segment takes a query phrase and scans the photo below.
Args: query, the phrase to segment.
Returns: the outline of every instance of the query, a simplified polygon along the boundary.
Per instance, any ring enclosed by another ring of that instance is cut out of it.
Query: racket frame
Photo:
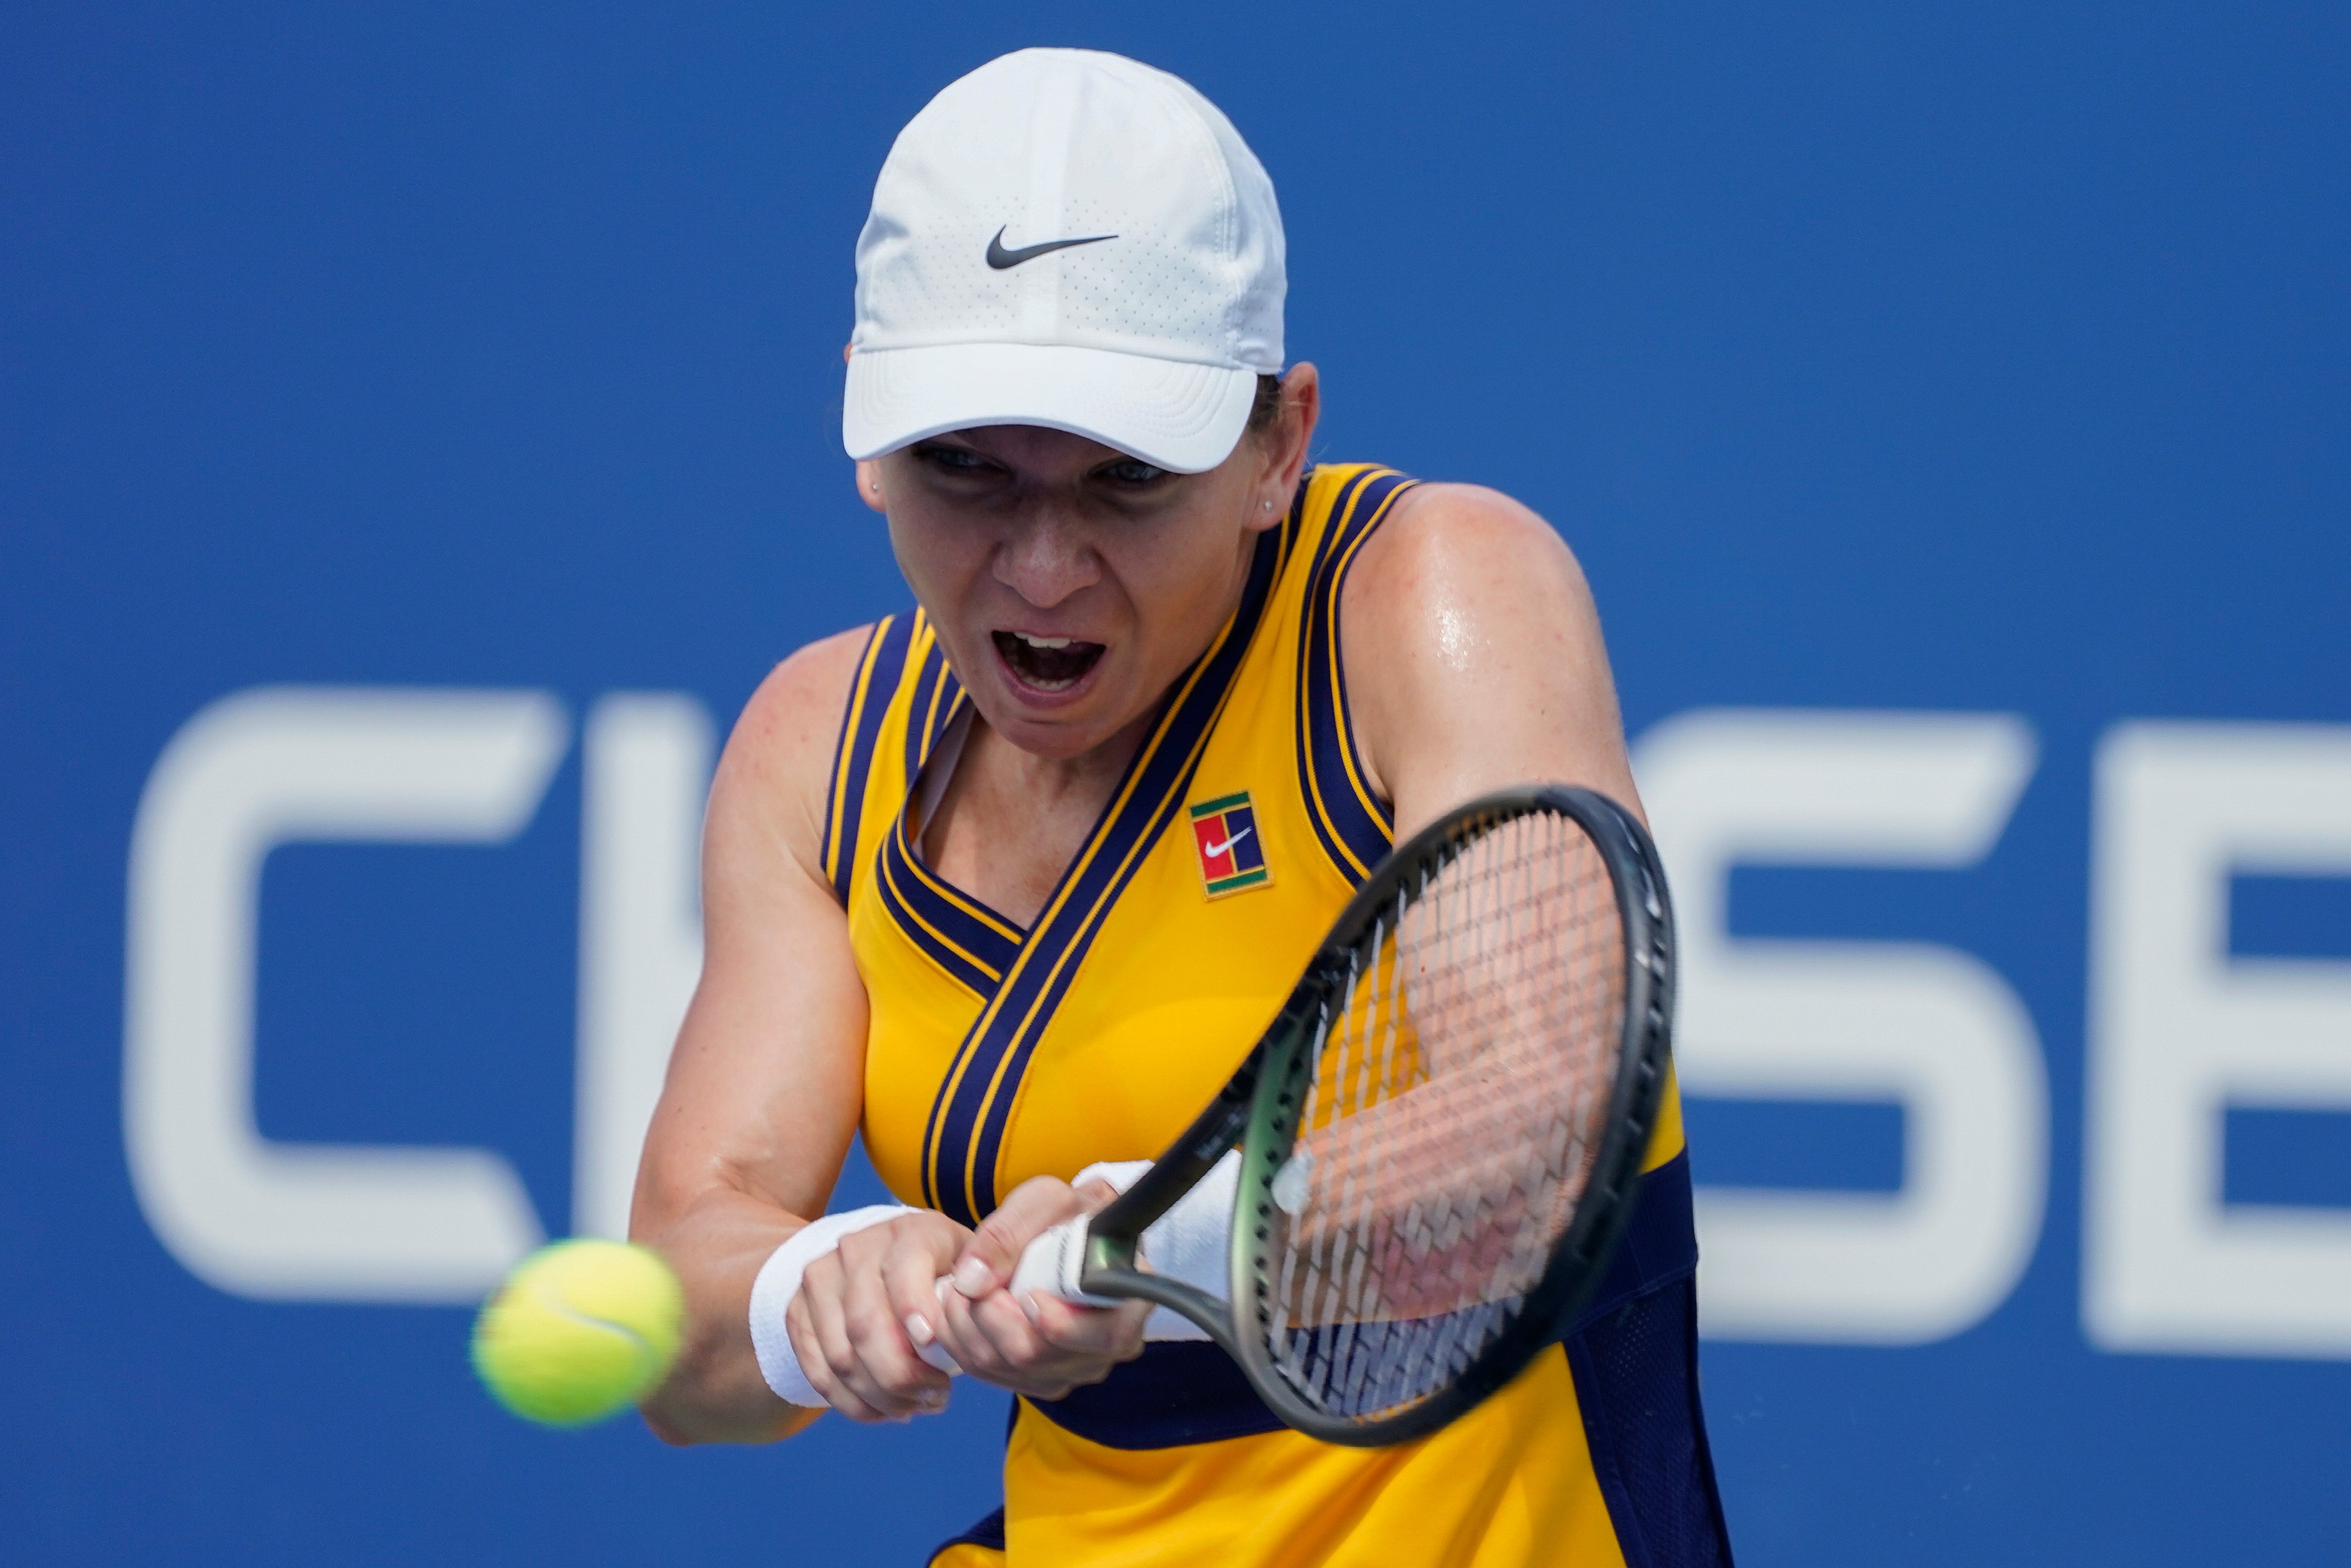
[[[1278,1016],[1217,1096],[1129,1190],[1095,1215],[1088,1226],[1079,1284],[1089,1296],[1144,1300],[1173,1310],[1200,1327],[1239,1364],[1257,1394],[1288,1427],[1332,1444],[1371,1448],[1407,1441],[1437,1430],[1486,1399],[1565,1332],[1598,1285],[1631,1214],[1668,1069],[1675,982],[1673,917],[1662,865],[1646,831],[1621,806],[1599,792],[1566,786],[1526,786],[1489,793],[1449,811],[1387,856],[1346,906]],[[1273,1360],[1266,1333],[1244,1328],[1250,1317],[1276,1311],[1263,1247],[1270,1233],[1274,1179],[1294,1147],[1306,1085],[1317,1062],[1322,1033],[1345,1001],[1352,949],[1387,914],[1405,882],[1498,822],[1550,809],[1584,830],[1611,876],[1625,944],[1623,1043],[1602,1140],[1568,1228],[1518,1316],[1450,1384],[1373,1420],[1333,1416],[1301,1396]],[[1238,1285],[1231,1301],[1138,1267],[1140,1238],[1235,1146],[1242,1149],[1242,1168],[1230,1233],[1230,1279]]]

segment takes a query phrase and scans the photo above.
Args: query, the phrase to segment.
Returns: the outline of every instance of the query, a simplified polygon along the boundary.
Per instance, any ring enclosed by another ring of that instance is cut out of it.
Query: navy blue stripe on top
[[[884,908],[911,943],[960,984],[983,999],[991,995],[1017,955],[1023,932],[1019,924],[951,885],[925,866],[909,833],[920,830],[911,818],[927,764],[966,699],[963,689],[946,662],[942,645],[935,641],[912,678],[912,701],[904,739],[906,800],[877,852],[877,887]]]
[[[1395,497],[1415,482],[1393,471],[1374,470],[1356,477],[1334,502],[1307,590],[1300,656],[1297,755],[1301,786],[1317,837],[1334,866],[1352,883],[1362,883],[1393,845],[1393,808],[1361,783],[1366,774],[1349,724],[1343,667],[1338,654],[1340,598],[1359,546],[1380,523]]]
[[[946,661],[943,645],[934,637],[913,677],[911,706],[904,737],[904,776],[911,796],[940,727],[940,719],[951,705],[950,688],[959,691]]]
[[[983,999],[991,995],[1019,952],[1019,927],[987,907],[953,894],[932,875],[910,852],[903,816],[896,829],[884,837],[877,885],[884,907],[912,943],[957,981]]]
[[[884,630],[886,622],[872,626],[861,651],[850,691],[845,700],[834,747],[820,846],[825,873],[833,880],[836,891],[845,905],[847,893],[838,874],[840,861],[833,848],[834,826],[841,807],[843,750],[859,706],[860,685],[875,641]],[[862,779],[852,787],[862,792]]]
[[[966,1225],[975,1225],[996,1206],[995,1168],[1021,1075],[1104,918],[1152,845],[1179,810],[1202,749],[1257,630],[1295,532],[1288,520],[1260,536],[1238,609],[1223,634],[1178,687],[1174,705],[1128,768],[1096,829],[1046,905],[1048,915],[1031,934],[999,990],[977,1019],[942,1083],[926,1131],[922,1169],[926,1203]]]
[[[833,789],[829,794],[824,844],[831,846],[837,831],[840,847],[827,868],[838,898],[846,905],[856,864],[860,819],[872,756],[879,731],[900,677],[913,633],[914,616],[893,615],[876,624],[860,664],[860,679],[852,683],[837,746]]]

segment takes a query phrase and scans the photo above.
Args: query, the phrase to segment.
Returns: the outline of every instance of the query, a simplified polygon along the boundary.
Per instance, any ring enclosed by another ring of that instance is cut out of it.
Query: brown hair
[[[1247,423],[1247,429],[1252,434],[1262,437],[1270,433],[1279,420],[1284,403],[1283,383],[1279,376],[1260,373],[1257,379],[1254,401]]]

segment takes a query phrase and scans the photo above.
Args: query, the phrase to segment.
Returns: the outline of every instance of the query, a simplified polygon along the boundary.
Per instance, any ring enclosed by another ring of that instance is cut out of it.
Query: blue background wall
[[[1736,1540],[1749,1563],[2325,1561],[2351,1527],[2342,1362],[2107,1354],[2085,1338],[2080,1303],[2085,957],[2094,742],[2118,717],[2351,720],[2351,141],[2343,115],[2351,24],[2336,6],[1863,5],[989,7],[876,5],[18,7],[0,57],[0,1230],[10,1260],[0,1298],[0,1534],[41,1562],[904,1562],[990,1505],[1002,1404],[973,1388],[941,1420],[877,1433],[836,1423],[773,1451],[667,1451],[631,1423],[561,1437],[510,1423],[469,1382],[459,1309],[255,1302],[201,1283],[157,1241],[131,1193],[121,1134],[125,853],[139,795],[164,743],[207,702],[262,682],[552,689],[574,712],[615,688],[695,692],[724,726],[776,658],[905,598],[837,443],[852,244],[890,137],[935,89],[998,51],[1038,41],[1113,47],[1182,73],[1228,110],[1275,176],[1290,233],[1290,352],[1323,369],[1326,454],[1498,485],[1552,517],[1586,562],[1610,630],[1629,727],[1713,705],[2015,712],[2039,737],[2040,765],[1991,858],[1964,874],[1761,871],[1733,881],[1735,932],[1945,942],[1989,962],[2026,1002],[2046,1053],[2051,1110],[2047,1217],[2020,1286],[1977,1328],[1917,1349],[1713,1343],[1705,1385]],[[568,1228],[580,808],[575,753],[523,837],[500,849],[298,846],[272,857],[263,886],[256,1114],[273,1139],[488,1145],[516,1163],[550,1232]],[[1698,1177],[1888,1185],[1899,1118],[1723,1103],[1693,1107]],[[2230,1175],[2275,1201],[2351,1204],[2351,1130],[2316,1115],[2250,1141]],[[2351,957],[2351,896],[2320,881],[2245,891],[2238,950]],[[1806,1145],[1824,1127],[1857,1132],[1861,1154],[1823,1168]]]

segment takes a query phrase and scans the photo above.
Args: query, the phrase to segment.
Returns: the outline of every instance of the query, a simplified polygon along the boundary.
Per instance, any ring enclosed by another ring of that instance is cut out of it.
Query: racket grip
[[[1113,1299],[1092,1296],[1080,1289],[1090,1217],[1081,1215],[1064,1221],[1038,1235],[1025,1249],[1008,1288],[1017,1301],[1026,1301],[1031,1294],[1047,1294],[1074,1304],[1101,1307],[1118,1304]]]
[[[1090,1295],[1078,1287],[1083,1265],[1088,1218],[1081,1214],[1040,1234],[1025,1249],[1007,1290],[1024,1305],[1031,1294],[1049,1295],[1073,1304],[1095,1307],[1118,1306],[1116,1299]],[[962,1372],[942,1344],[935,1340],[917,1347],[917,1354],[928,1364],[955,1376]],[[951,1276],[939,1276],[935,1288],[942,1302],[955,1288]]]
[[[1047,1294],[1072,1304],[1106,1308],[1119,1304],[1115,1299],[1090,1295],[1080,1288],[1089,1217],[1081,1214],[1037,1235],[1026,1247],[1007,1288],[1016,1300],[1025,1301],[1031,1294]],[[950,1276],[939,1276],[935,1286],[942,1301],[954,1288]]]

